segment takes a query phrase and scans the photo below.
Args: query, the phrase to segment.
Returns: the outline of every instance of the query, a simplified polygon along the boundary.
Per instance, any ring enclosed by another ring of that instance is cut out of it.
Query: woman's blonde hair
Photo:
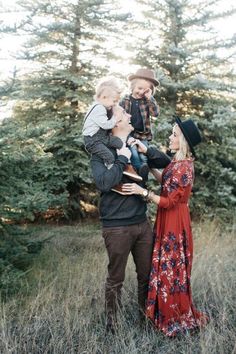
[[[189,145],[182,132],[180,128],[179,127],[180,132],[179,139],[179,148],[177,152],[175,154],[175,160],[182,160],[193,157],[192,156],[192,153],[191,153]],[[174,127],[179,125],[177,124]]]
[[[120,86],[116,79],[115,78],[107,77],[102,79],[101,79],[97,86],[96,87],[95,99],[100,98],[104,92],[109,95],[120,95],[122,91]]]

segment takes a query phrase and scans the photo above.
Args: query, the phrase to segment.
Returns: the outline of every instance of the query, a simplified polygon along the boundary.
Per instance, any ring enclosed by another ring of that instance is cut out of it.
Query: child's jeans
[[[142,153],[138,152],[137,147],[137,145],[134,145],[129,147],[131,151],[132,155],[131,156],[131,163],[137,170],[138,171],[141,166],[145,163],[147,163],[147,156]],[[148,147],[148,142],[149,141],[145,140],[140,141],[146,146]]]

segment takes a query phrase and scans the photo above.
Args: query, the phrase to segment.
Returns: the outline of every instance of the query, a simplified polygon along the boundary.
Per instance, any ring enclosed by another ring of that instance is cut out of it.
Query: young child
[[[121,149],[124,143],[120,138],[111,135],[110,131],[116,124],[116,119],[112,113],[112,109],[119,101],[121,91],[118,84],[114,78],[103,78],[96,88],[95,100],[89,109],[84,119],[84,122],[82,130],[82,134],[84,137],[85,147],[88,152],[92,154],[96,154],[103,160],[105,165],[108,169],[112,167],[115,159],[113,154],[109,148]],[[131,165],[127,165],[127,168],[122,172],[138,182],[143,179],[136,172]]]
[[[159,81],[155,77],[153,70],[141,68],[137,70],[137,72],[128,76],[128,80],[130,81],[131,94],[124,96],[119,104],[125,109],[127,113],[131,114],[131,123],[135,130],[131,133],[131,137],[141,140],[148,147],[148,142],[152,140],[151,121],[151,116],[156,118],[159,114],[159,107],[153,96],[155,91],[155,87],[159,85]],[[132,145],[131,143],[130,148],[132,153],[131,160],[132,165],[136,168],[140,176],[146,179],[149,171],[146,156],[138,152],[136,144]]]

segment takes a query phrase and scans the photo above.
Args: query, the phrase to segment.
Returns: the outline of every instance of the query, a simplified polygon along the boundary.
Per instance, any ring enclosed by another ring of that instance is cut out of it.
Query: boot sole
[[[123,172],[123,174],[128,176],[134,180],[135,181],[141,181],[144,179],[140,176],[137,176],[129,173],[127,172]]]

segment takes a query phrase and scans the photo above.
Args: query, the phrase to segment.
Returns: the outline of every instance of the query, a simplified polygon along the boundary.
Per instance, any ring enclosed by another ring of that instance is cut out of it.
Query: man
[[[103,230],[103,236],[109,259],[108,270],[108,275],[106,280],[105,291],[106,314],[107,320],[107,331],[114,333],[114,324],[116,320],[117,306],[121,304],[121,290],[125,276],[125,271],[129,254],[131,252],[135,263],[138,283],[138,301],[140,309],[140,320],[144,319],[145,302],[147,294],[153,244],[153,232],[147,219],[146,212],[147,208],[145,199],[145,195],[142,197],[135,195],[122,195],[111,189],[121,183],[130,182],[129,177],[123,175],[123,171],[130,158],[131,154],[129,148],[123,146],[120,150],[111,150],[116,160],[110,170],[105,167],[103,161],[98,157],[94,155],[91,159],[91,166],[93,175],[97,188],[101,191],[100,210],[100,218],[102,222]],[[113,113],[116,116],[117,122],[116,126],[112,129],[112,134],[126,141],[128,136],[133,129],[130,123],[130,116],[122,107],[118,106],[114,108]],[[149,147],[146,154],[148,158],[149,167],[164,168],[169,164],[170,160],[168,156],[153,147]]]

